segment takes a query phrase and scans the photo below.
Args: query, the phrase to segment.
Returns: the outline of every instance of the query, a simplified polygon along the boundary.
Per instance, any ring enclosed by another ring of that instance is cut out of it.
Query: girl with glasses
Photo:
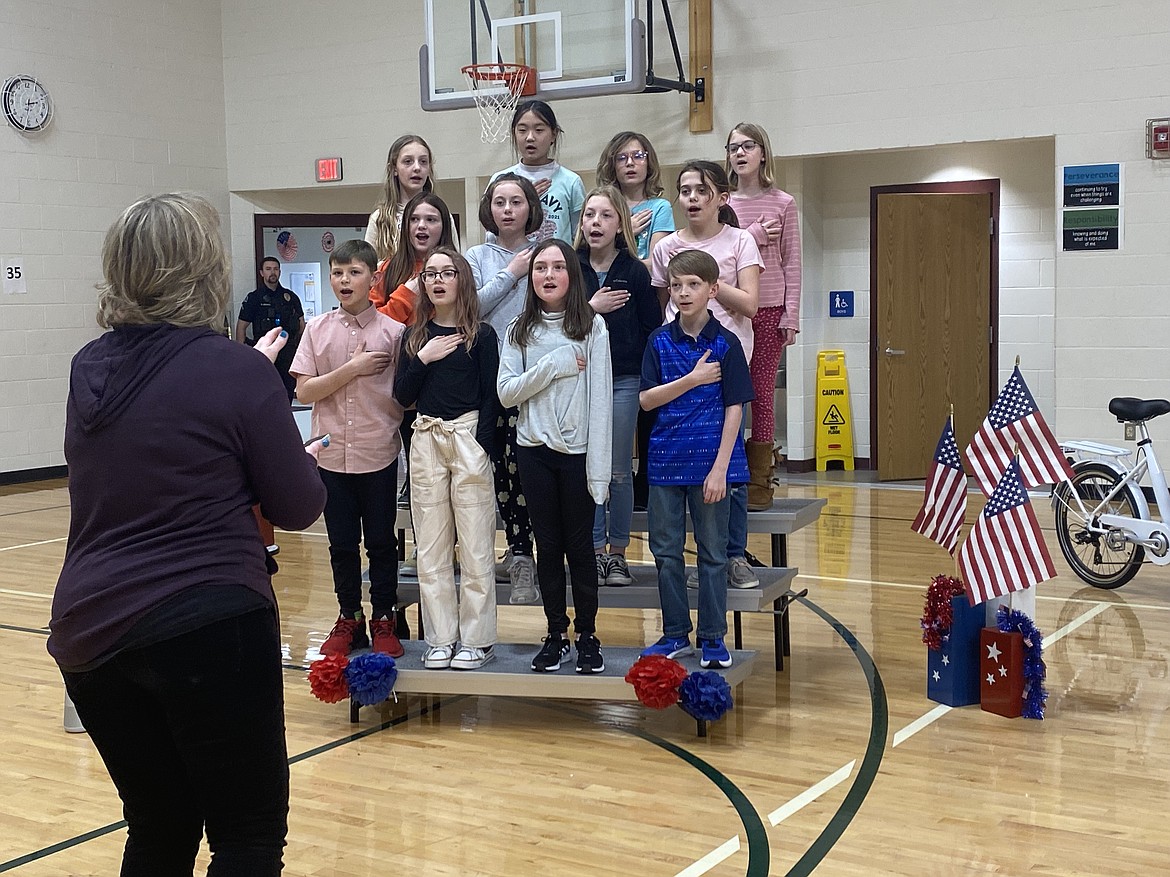
[[[660,180],[660,167],[656,153],[648,138],[638,132],[624,131],[612,137],[601,154],[597,168],[597,186],[615,186],[620,190],[628,205],[635,239],[630,248],[649,270],[651,266],[650,256],[654,246],[675,229],[674,217],[670,202],[661,197],[663,190]]]
[[[429,254],[420,275],[424,295],[419,297],[408,332],[404,335],[394,387],[399,403],[417,408],[409,465],[413,530],[427,535],[417,543],[417,562],[423,625],[428,648],[422,660],[426,669],[477,669],[492,660],[497,635],[494,560],[495,521],[491,456],[498,404],[495,386],[498,368],[498,349],[495,331],[480,319],[478,299],[469,264],[454,248],[442,247]],[[452,559],[456,537],[460,547],[461,579],[457,592]]]
[[[773,503],[774,387],[783,349],[792,344],[798,331],[802,272],[798,213],[793,196],[773,186],[771,167],[772,152],[766,131],[758,125],[742,122],[734,127],[727,138],[727,170],[733,191],[729,201],[744,227],[756,242],[764,265],[759,284],[759,308],[752,320],[755,348],[749,363],[755,396],[751,411],[751,436],[746,445],[751,479],[748,490],[748,510],[768,510]]]
[[[370,297],[379,311],[404,325],[410,325],[419,289],[418,274],[427,255],[437,247],[456,247],[452,233],[453,223],[449,209],[443,200],[432,192],[424,190],[415,195],[405,206],[395,251],[389,260],[379,265]],[[411,425],[416,412],[409,410],[404,412],[400,433],[407,469],[409,468]],[[408,506],[410,482],[407,477],[397,501],[400,508]],[[413,554],[399,569],[399,575],[413,576],[415,571]]]

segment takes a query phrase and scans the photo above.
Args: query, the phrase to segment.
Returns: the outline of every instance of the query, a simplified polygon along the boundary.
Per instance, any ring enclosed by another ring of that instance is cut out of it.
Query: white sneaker
[[[452,644],[450,645],[432,646],[428,648],[423,657],[423,666],[427,669],[447,669],[451,667],[456,647]]]
[[[510,603],[520,605],[531,605],[540,603],[540,595],[537,585],[536,566],[533,558],[517,554],[513,559],[510,576],[511,582]]]
[[[450,662],[450,667],[454,669],[467,670],[476,669],[483,666],[494,658],[494,649],[491,645],[485,648],[469,647],[464,645],[460,647]]]

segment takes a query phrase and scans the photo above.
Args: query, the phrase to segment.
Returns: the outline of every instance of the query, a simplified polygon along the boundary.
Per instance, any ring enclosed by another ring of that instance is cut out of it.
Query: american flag
[[[967,478],[963,470],[954,434],[952,418],[948,417],[938,443],[926,483],[924,501],[921,509],[910,528],[947,549],[953,555],[956,549],[959,531],[965,519]]]
[[[966,585],[969,602],[973,605],[984,602],[993,597],[1034,586],[1055,576],[1055,569],[1021,479],[1017,460],[1011,460],[966,541],[959,550],[958,563],[961,576]]]
[[[983,424],[964,453],[970,470],[984,494],[990,496],[995,488],[999,476],[1013,459],[1018,446],[1019,470],[1026,487],[1051,484],[1071,479],[1073,474],[1068,463],[1023,379],[1017,366],[1001,391]]]
[[[279,233],[276,239],[276,245],[277,251],[283,261],[288,262],[294,260],[298,251],[298,244],[294,236],[291,232],[286,230]]]

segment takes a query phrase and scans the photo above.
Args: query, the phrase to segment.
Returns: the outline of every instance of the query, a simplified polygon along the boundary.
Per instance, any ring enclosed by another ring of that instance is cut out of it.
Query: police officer
[[[302,303],[296,294],[279,284],[280,264],[276,257],[266,256],[262,261],[259,273],[262,282],[253,292],[249,293],[242,304],[237,321],[235,337],[238,342],[250,345],[278,324],[290,334],[288,341],[277,357],[275,365],[285,385],[290,403],[294,396],[296,381],[288,373],[305,325]],[[247,338],[247,330],[250,324],[252,337]]]

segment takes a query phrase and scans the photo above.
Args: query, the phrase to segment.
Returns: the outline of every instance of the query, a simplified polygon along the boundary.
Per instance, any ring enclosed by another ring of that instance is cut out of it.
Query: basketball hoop
[[[511,63],[470,64],[461,68],[480,115],[482,142],[506,142],[509,138],[509,126],[520,97],[535,95],[538,75],[535,69],[526,65]]]

